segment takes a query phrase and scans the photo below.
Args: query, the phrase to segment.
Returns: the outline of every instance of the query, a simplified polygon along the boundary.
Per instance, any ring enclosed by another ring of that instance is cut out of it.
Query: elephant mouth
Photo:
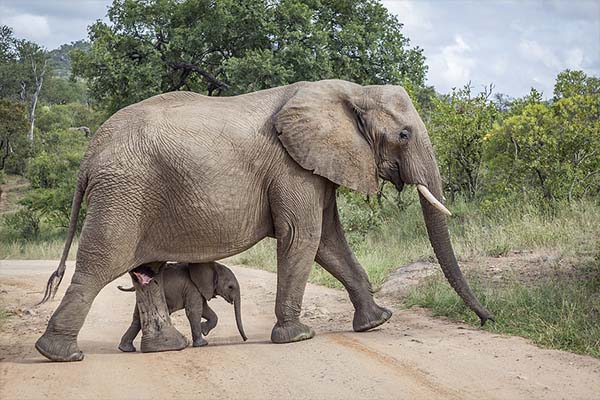
[[[147,285],[151,282],[155,275],[154,271],[148,267],[144,266],[140,266],[132,270],[131,273],[138,283],[143,287]]]
[[[393,178],[392,180],[391,180],[395,187],[398,192],[402,192],[403,188],[404,188],[405,182],[402,180],[400,171],[400,167],[398,163],[396,163],[397,173]]]

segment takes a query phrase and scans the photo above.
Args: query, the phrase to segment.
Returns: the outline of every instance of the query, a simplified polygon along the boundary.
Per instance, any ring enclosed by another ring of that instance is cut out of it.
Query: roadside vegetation
[[[520,99],[494,92],[493,84],[478,91],[469,84],[442,94],[426,84],[427,66],[422,49],[411,47],[400,22],[375,0],[322,3],[283,1],[267,7],[267,2],[146,2],[142,4],[115,1],[109,11],[110,25],[100,20],[90,27],[90,41],[75,42],[50,51],[16,37],[8,26],[0,26],[0,259],[58,259],[62,252],[79,163],[94,132],[113,111],[155,94],[171,90],[190,90],[214,96],[233,95],[303,80],[338,78],[365,84],[401,84],[408,90],[426,125],[436,149],[449,209],[455,214],[448,220],[455,250],[481,300],[495,315],[497,321],[484,329],[528,337],[541,345],[599,356],[600,301],[600,78],[567,69],[557,75],[553,93],[540,93],[534,89]],[[417,260],[434,260],[415,190],[409,186],[400,194],[386,184],[379,195],[368,198],[344,189],[338,191],[339,210],[351,246],[377,289],[392,271]],[[441,276],[435,276],[413,290],[403,304],[431,308],[435,314],[475,324],[475,319]],[[525,251],[566,260],[567,271],[549,264],[539,265],[534,279],[527,273],[504,271],[500,281],[476,268],[487,259],[508,257]],[[274,271],[276,267],[274,240],[267,238],[253,248],[226,261]],[[341,287],[327,272],[315,265],[310,281],[332,287]],[[214,26],[230,26],[228,31],[213,31]],[[76,255],[76,241],[69,257]]]
[[[538,282],[527,282],[514,276],[509,278],[501,286],[479,277],[474,272],[467,275],[474,291],[478,297],[495,315],[496,322],[486,324],[484,329],[495,332],[526,337],[541,346],[565,350],[600,357],[600,260],[597,254],[595,260],[578,263],[569,274],[551,271]],[[409,307],[416,306],[430,308],[435,316],[444,316],[476,325],[480,322],[464,305],[449,286],[443,277],[438,274],[410,292],[405,304]]]

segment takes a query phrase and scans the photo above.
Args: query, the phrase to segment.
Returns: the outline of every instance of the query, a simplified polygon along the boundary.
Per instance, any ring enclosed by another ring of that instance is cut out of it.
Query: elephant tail
[[[120,285],[118,285],[117,288],[122,291],[127,292],[135,292],[135,288],[134,286],[127,288]]]
[[[43,298],[37,305],[43,304],[44,303],[55,296],[64,275],[66,267],[66,262],[72,242],[76,232],[79,214],[84,195],[87,187],[87,177],[83,174],[80,173],[77,183],[76,189],[73,197],[68,234],[58,268],[54,271],[48,280]]]

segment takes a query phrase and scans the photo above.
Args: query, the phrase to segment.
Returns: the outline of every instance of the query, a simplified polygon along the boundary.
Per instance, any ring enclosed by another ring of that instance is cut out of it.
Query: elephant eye
[[[404,129],[399,133],[399,137],[400,141],[405,141],[409,139],[410,135],[410,131],[408,129]]]

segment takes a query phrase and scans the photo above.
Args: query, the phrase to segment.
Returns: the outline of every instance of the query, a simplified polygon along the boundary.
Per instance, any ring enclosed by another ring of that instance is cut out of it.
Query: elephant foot
[[[136,352],[136,348],[134,347],[133,343],[121,343],[120,345],[119,343],[118,349],[123,352]]]
[[[36,341],[35,346],[36,350],[51,361],[67,362],[83,360],[84,356],[83,352],[79,350],[76,339],[75,337],[51,334],[47,331]]]
[[[207,345],[208,345],[208,343],[205,339],[201,337],[194,340],[192,346],[195,347],[203,347]]]
[[[367,309],[363,310],[359,310],[355,311],[353,322],[353,331],[360,332],[367,331],[376,327],[382,324],[388,320],[392,315],[391,311],[385,308],[379,306],[374,303],[373,302],[373,306]]]
[[[201,325],[201,331],[204,336],[207,336],[214,327],[214,325],[212,326],[209,325],[208,322],[202,322]]]
[[[271,334],[271,341],[275,343],[290,343],[310,339],[314,337],[315,333],[312,328],[297,321],[295,322],[277,323],[274,327]]]
[[[171,325],[162,326],[162,329],[149,335],[143,334],[141,342],[141,352],[145,353],[148,352],[176,351],[184,349],[188,346],[188,342],[187,338]]]

